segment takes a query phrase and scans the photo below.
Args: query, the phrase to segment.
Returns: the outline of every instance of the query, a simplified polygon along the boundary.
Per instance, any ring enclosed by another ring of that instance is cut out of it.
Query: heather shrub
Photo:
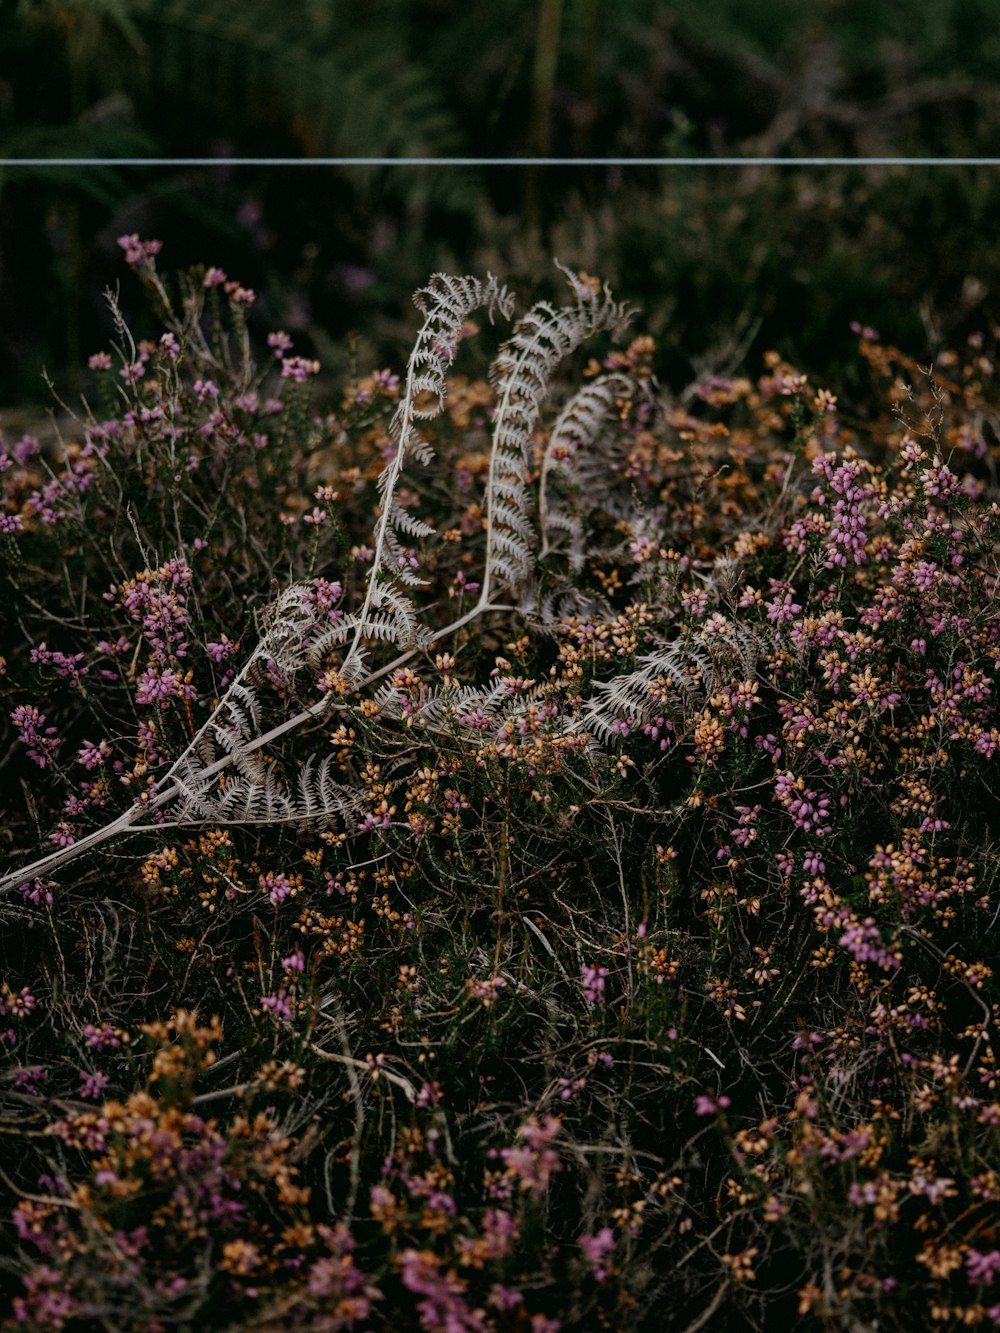
[[[329,400],[318,368],[275,330],[257,362],[245,328],[251,293],[213,268],[165,281],[152,242],[123,244],[165,327],[158,341],[136,346],[119,319],[115,354],[92,357],[93,389],[59,457],[11,440],[4,456],[6,805],[2,1098],[7,1254],[2,1261],[10,1327],[532,1329],[978,1326],[1000,1323],[994,973],[998,622],[995,329],[925,370],[859,328],[860,364],[870,383],[868,416],[842,413],[835,396],[771,353],[760,377],[705,376],[674,399],[656,386],[654,340],[625,333],[628,311],[585,274],[569,274],[565,305],[535,305],[500,340],[487,378],[455,368],[513,305],[496,281],[436,277],[418,297],[424,321],[405,375],[378,369]]]

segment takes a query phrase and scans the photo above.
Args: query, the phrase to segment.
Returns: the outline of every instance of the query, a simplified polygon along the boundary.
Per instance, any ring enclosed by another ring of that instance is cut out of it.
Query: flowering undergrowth
[[[473,620],[394,671],[391,696],[353,697],[332,657],[311,684],[336,700],[289,749],[326,755],[360,799],[355,819],[322,828],[163,823],[19,885],[4,897],[0,1008],[4,1327],[34,1329],[259,1328],[481,1330],[859,1328],[1000,1326],[997,922],[998,424],[994,330],[924,370],[861,329],[871,395],[853,414],[774,354],[758,380],[711,375],[674,403],[649,392],[652,339],[613,342],[578,372],[616,376],[617,408],[600,441],[608,475],[584,513],[571,604],[556,544],[540,557],[535,599]],[[317,622],[334,624],[362,596],[400,377],[380,369],[331,396],[316,364],[276,330],[256,361],[246,326],[254,295],[213,268],[162,280],[153,243],[122,242],[166,330],[138,347],[119,318],[114,352],[93,355],[89,403],[54,450],[27,436],[2,444],[4,871],[28,861],[40,842],[67,848],[147,795],[234,678],[277,588],[303,582]],[[485,379],[456,374],[431,433],[438,460],[402,499],[439,531],[400,555],[452,621],[475,601],[486,547],[482,496],[495,391]],[[271,707],[299,708],[295,686],[274,672]],[[496,715],[470,702],[467,685],[512,703]],[[552,422],[533,437],[539,481]]]

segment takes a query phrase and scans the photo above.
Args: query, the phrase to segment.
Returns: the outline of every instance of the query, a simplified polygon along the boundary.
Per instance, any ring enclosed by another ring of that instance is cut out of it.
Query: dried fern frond
[[[718,681],[716,665],[705,646],[692,635],[687,635],[659,651],[638,657],[636,669],[607,682],[594,681],[592,695],[584,704],[578,726],[606,742],[614,740],[619,725],[624,722],[630,727],[647,722],[666,709],[661,697],[666,691],[672,695],[676,711],[681,715],[692,711],[697,699],[715,689]],[[656,687],[658,697],[654,699],[650,687]]]
[[[614,461],[607,429],[610,422],[619,420],[619,402],[635,393],[636,385],[632,377],[620,372],[613,372],[591,381],[570,398],[557,419],[551,432],[542,465],[539,488],[540,559],[561,552],[566,552],[572,571],[579,573],[585,562],[583,516],[593,511],[609,493]]]
[[[490,371],[498,395],[486,496],[487,545],[481,591],[475,605],[451,623],[435,630],[423,622],[407,591],[420,583],[403,557],[401,535],[416,540],[431,535],[431,527],[407,509],[397,493],[404,468],[412,461],[428,466],[434,454],[417,423],[433,419],[444,408],[447,376],[470,315],[481,307],[510,316],[513,297],[496,281],[436,274],[415,299],[425,318],[408,362],[405,390],[389,429],[396,450],[379,479],[380,509],[374,538],[374,556],[359,610],[345,612],[335,625],[317,615],[306,584],[284,589],[263,615],[257,646],[190,742],[143,798],[104,827],[0,879],[0,895],[119,835],[161,825],[165,813],[176,823],[351,822],[365,801],[365,790],[334,782],[329,757],[318,765],[314,755],[291,771],[267,750],[293,730],[322,718],[341,696],[328,693],[265,731],[260,695],[277,685],[289,689],[300,672],[316,673],[334,652],[340,656],[340,675],[352,694],[379,682],[424,648],[491,611],[514,609],[494,604],[497,590],[529,602],[537,534],[527,477],[532,434],[547,402],[556,366],[588,336],[625,326],[630,310],[563,268],[574,300],[560,309],[540,302],[518,323]],[[480,689],[442,690],[419,699],[417,709],[425,727],[471,736],[497,733],[527,700],[513,698],[501,681]],[[366,671],[363,657],[372,641],[392,642],[402,651],[394,661]],[[602,389],[586,408],[578,402],[573,419],[597,439]],[[401,716],[409,705],[403,692],[388,685],[376,697],[385,716]],[[609,706],[621,702],[612,690]]]
[[[622,330],[633,314],[627,306],[614,301],[607,286],[598,291],[559,264],[571,288],[575,303],[556,309],[546,302],[538,303],[516,324],[513,335],[503,346],[490,372],[498,399],[494,421],[493,442],[485,502],[487,545],[480,603],[485,606],[496,591],[503,590],[516,600],[522,597],[533,575],[535,530],[528,479],[532,435],[548,396],[551,380],[559,362],[585,340],[603,330]]]
[[[411,573],[398,534],[419,538],[430,535],[434,529],[408,511],[397,496],[397,487],[404,468],[411,457],[426,466],[435,455],[415,423],[434,419],[444,408],[447,393],[446,374],[456,354],[468,319],[475,310],[485,306],[491,321],[498,310],[508,318],[513,308],[513,295],[491,275],[485,283],[473,278],[436,274],[413,299],[425,317],[409,359],[405,388],[388,430],[396,452],[379,479],[380,513],[374,536],[374,554],[362,606],[357,616],[353,639],[343,667],[348,679],[359,674],[362,641],[367,637],[387,638],[407,648],[426,640],[409,599],[400,592],[401,585],[420,586],[421,581]],[[371,618],[376,610],[383,613],[381,618]]]

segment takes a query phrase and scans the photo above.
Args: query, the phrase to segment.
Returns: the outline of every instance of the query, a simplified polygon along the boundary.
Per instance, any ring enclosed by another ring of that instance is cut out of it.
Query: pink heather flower
[[[813,830],[817,836],[824,836],[832,832],[832,825],[827,822],[832,802],[829,796],[821,795],[806,787],[803,778],[796,778],[789,770],[776,775],[774,786],[774,795],[784,807],[796,827],[808,832]]]
[[[599,1232],[593,1235],[586,1234],[579,1236],[578,1243],[593,1271],[595,1279],[599,1282],[603,1282],[609,1273],[603,1261],[607,1255],[614,1251],[616,1241],[611,1227],[603,1227]]]
[[[223,634],[221,641],[217,642],[212,641],[206,642],[204,646],[206,651],[213,661],[220,664],[234,655],[237,645],[230,641],[227,635]]]
[[[40,1066],[25,1066],[18,1069],[15,1074],[15,1087],[31,1091],[48,1081],[48,1071]]]
[[[441,1099],[440,1085],[436,1081],[432,1080],[423,1082],[418,1092],[415,1103],[417,1107],[424,1108],[436,1105]]]
[[[256,292],[252,289],[244,288],[240,283],[231,280],[224,283],[224,290],[232,303],[239,305],[251,306],[256,301]]]
[[[300,357],[282,358],[281,367],[281,377],[290,379],[299,384],[305,383],[310,377],[318,374],[320,370],[320,361]]]
[[[259,884],[262,890],[268,893],[271,903],[276,906],[280,905],[292,892],[292,885],[284,874],[270,872],[260,875]]]
[[[112,753],[111,745],[103,739],[95,745],[92,741],[84,741],[83,745],[77,755],[78,762],[89,771],[96,767],[110,757]]]
[[[658,741],[661,751],[669,748],[671,738],[665,733],[674,731],[674,723],[660,714],[642,726],[642,733],[654,741]]]
[[[46,718],[34,705],[20,705],[8,715],[18,731],[18,739],[27,749],[28,757],[42,769],[49,765],[58,746],[55,726],[45,726]]]
[[[705,616],[708,605],[708,594],[703,590],[695,590],[683,594],[680,600],[683,609],[699,619]]]
[[[480,706],[470,712],[462,715],[457,718],[459,725],[473,730],[482,731],[487,730],[492,725],[491,720]]]
[[[208,267],[203,280],[203,287],[209,289],[220,285],[226,282],[226,275],[224,271],[217,267]]]
[[[557,1080],[560,1087],[560,1100],[566,1102],[571,1101],[579,1092],[583,1091],[586,1086],[586,1079],[581,1077],[569,1079],[561,1077]]]
[[[419,1251],[409,1248],[400,1253],[397,1260],[403,1285],[408,1291],[424,1298],[416,1304],[423,1328],[441,1333],[487,1333],[487,1325],[479,1312],[470,1309],[465,1298],[467,1283],[450,1271],[441,1273],[441,1261],[429,1251]]]
[[[268,1012],[281,1021],[291,1023],[293,1015],[288,1000],[288,993],[284,987],[280,987],[276,993],[271,995],[262,995],[259,1003],[261,1008]]]
[[[780,625],[794,619],[802,610],[802,606],[793,600],[793,591],[790,586],[778,580],[770,579],[769,584],[773,596],[771,601],[765,603],[767,618],[773,623]]]
[[[723,1094],[699,1094],[695,1100],[695,1114],[700,1117],[712,1115],[718,1111],[728,1108],[731,1104],[731,1100]]]
[[[468,580],[463,570],[459,570],[454,576],[453,585],[455,586],[449,588],[449,596],[456,596],[466,592],[472,595],[480,590],[480,583],[476,581]]]
[[[534,1117],[530,1117],[518,1130],[519,1143],[514,1147],[501,1150],[499,1155],[509,1175],[516,1178],[521,1188],[533,1198],[538,1199],[547,1191],[553,1174],[560,1169],[558,1155],[550,1145],[560,1132],[562,1123],[558,1117],[546,1116],[540,1122]]]
[[[657,543],[649,536],[641,535],[630,542],[629,551],[636,563],[642,563],[650,559],[657,552]]]
[[[85,1024],[83,1030],[83,1036],[88,1047],[98,1050],[112,1049],[121,1047],[121,1039],[113,1028],[107,1022],[103,1022],[99,1025]]]
[[[309,604],[319,617],[324,617],[329,621],[333,623],[342,618],[343,612],[336,609],[336,604],[342,596],[342,585],[338,582],[331,582],[323,578],[313,578],[310,588],[305,597],[305,601]]]
[[[819,1034],[815,1032],[809,1032],[808,1034],[798,1033],[792,1043],[792,1049],[797,1050],[810,1046],[816,1046],[821,1045],[823,1041],[823,1037]]]
[[[391,816],[387,810],[381,813],[369,812],[361,822],[357,829],[361,833],[367,833],[376,829],[383,830],[390,828],[392,823]]]
[[[74,686],[78,686],[82,676],[89,674],[89,667],[79,665],[85,656],[83,652],[71,655],[48,649],[44,642],[31,649],[30,660],[34,663],[52,666],[58,675],[71,680]]]
[[[519,1237],[519,1227],[511,1213],[502,1208],[487,1208],[484,1212],[482,1222],[482,1236],[488,1247],[490,1259],[501,1259],[507,1257],[511,1251],[513,1244]]]
[[[112,363],[110,355],[105,350],[91,355],[88,359],[88,368],[97,371],[105,371],[111,369]]]
[[[291,349],[292,345],[292,339],[283,331],[275,331],[267,335],[266,341],[268,346],[273,349],[276,357],[282,357],[284,353]]]
[[[35,1009],[37,1002],[28,987],[24,987],[15,995],[8,987],[4,985],[0,994],[0,1014],[16,1018],[25,1018]]]
[[[0,516],[0,533],[12,534],[23,530],[23,524],[19,515],[3,513]]]
[[[136,702],[141,706],[156,704],[162,709],[167,707],[173,698],[193,698],[194,689],[186,683],[179,672],[171,668],[159,670],[151,666],[139,677],[136,694]]]
[[[901,964],[900,955],[891,953],[886,948],[874,919],[869,917],[862,922],[855,921],[850,924],[838,941],[841,947],[847,949],[858,962],[871,961],[884,970],[893,970]]]
[[[605,979],[608,975],[608,969],[602,966],[591,966],[584,963],[581,967],[581,982],[585,998],[589,1005],[604,1004]]]
[[[45,883],[41,880],[36,879],[23,883],[18,887],[25,901],[30,901],[37,906],[43,904],[52,905],[53,901],[52,889],[53,885]]]
[[[825,563],[827,568],[844,567],[850,562],[859,565],[866,560],[867,522],[862,506],[875,494],[872,487],[861,479],[865,471],[864,463],[856,459],[848,460],[835,467],[836,455],[824,454],[813,460],[813,473],[825,479],[830,489],[837,497],[832,507],[827,541],[828,553]],[[823,503],[825,498],[818,487],[814,495]]]
[[[500,992],[508,984],[502,976],[492,976],[484,979],[472,978],[467,983],[470,995],[481,1001],[485,1007],[490,1007],[496,999]]]
[[[983,1252],[970,1248],[966,1255],[966,1260],[969,1282],[979,1285],[990,1285],[1000,1270],[1000,1250],[994,1249],[988,1252]]]
[[[305,966],[305,959],[301,949],[296,949],[289,955],[281,960],[281,967],[286,970],[300,973],[304,972]]]
[[[125,261],[130,267],[138,269],[151,267],[151,260],[162,249],[162,242],[158,240],[142,241],[137,234],[119,236],[117,243],[124,253]]]
[[[367,1319],[371,1312],[373,1302],[382,1296],[377,1288],[367,1282],[364,1273],[357,1267],[351,1254],[356,1243],[344,1223],[337,1223],[333,1228],[321,1224],[316,1230],[330,1248],[332,1254],[318,1258],[309,1269],[308,1291],[312,1297],[328,1302],[336,1298],[339,1308],[352,1325],[356,1319]]]
[[[81,1070],[79,1075],[80,1081],[79,1095],[86,1099],[98,1099],[109,1081],[108,1076],[100,1072],[94,1073],[85,1070]]]
[[[194,381],[193,389],[199,402],[217,399],[219,392],[218,388],[212,380],[199,380]]]

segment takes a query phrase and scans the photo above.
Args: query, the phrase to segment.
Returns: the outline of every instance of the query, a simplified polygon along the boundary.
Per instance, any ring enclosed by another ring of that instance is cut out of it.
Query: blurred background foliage
[[[931,357],[939,341],[994,318],[995,241],[1000,174],[975,168],[693,168],[235,167],[220,160],[232,156],[375,156],[992,155],[1000,127],[1000,29],[991,0],[775,0],[763,7],[732,0],[495,0],[489,5],[445,0],[106,0],[0,0],[0,158],[196,156],[221,159],[212,167],[0,166],[0,406],[47,401],[43,368],[64,392],[77,389],[85,357],[108,341],[103,291],[123,274],[115,238],[133,230],[165,241],[164,267],[216,262],[257,290],[260,328],[283,327],[337,375],[353,355],[361,364],[400,360],[413,335],[408,295],[436,269],[492,270],[534,294],[552,279],[551,256],[598,273],[639,306],[659,341],[662,377],[680,386],[702,367],[757,369],[761,350],[773,346],[804,368],[834,373],[852,357],[851,320],[880,326],[885,337]]]

